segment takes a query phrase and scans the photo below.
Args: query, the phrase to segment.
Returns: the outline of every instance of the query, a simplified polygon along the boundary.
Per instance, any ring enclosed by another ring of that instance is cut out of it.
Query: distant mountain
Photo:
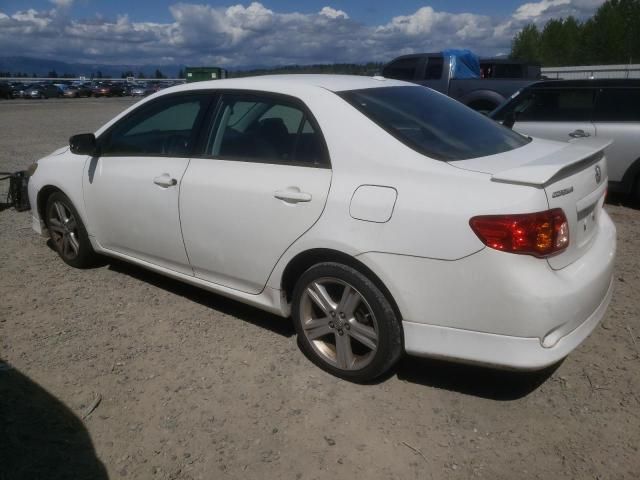
[[[44,77],[48,76],[50,72],[54,72],[60,77],[66,74],[74,76],[84,76],[89,78],[93,75],[94,77],[101,73],[103,77],[115,77],[120,78],[123,72],[133,72],[136,76],[140,71],[147,77],[151,77],[155,75],[156,70],[160,70],[162,74],[168,77],[176,77],[180,69],[185,69],[184,65],[125,65],[70,63],[61,61],[38,58],[15,56],[10,57],[0,57],[0,72],[15,74],[19,73]]]
[[[74,77],[83,76],[87,78],[102,76],[108,78],[120,78],[123,73],[130,72],[137,76],[141,73],[148,78],[154,77],[157,69],[165,76],[171,78],[177,78],[179,71],[185,69],[186,65],[126,65],[74,63],[38,58],[14,56],[12,57],[0,57],[0,76],[16,76],[20,74],[35,75],[39,77],[47,77],[54,71],[59,78],[65,75]],[[325,64],[303,65],[283,65],[279,66],[253,65],[239,66],[230,70],[229,77],[238,77],[254,75],[294,73],[331,73],[365,75],[373,75],[381,71],[382,63],[369,62],[360,64]]]

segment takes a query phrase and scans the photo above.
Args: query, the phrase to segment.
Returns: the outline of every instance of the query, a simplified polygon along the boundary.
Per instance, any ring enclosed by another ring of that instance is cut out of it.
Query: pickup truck
[[[385,65],[382,71],[383,77],[407,81],[426,86],[445,94],[482,113],[488,113],[496,108],[517,91],[539,79],[539,68],[525,64],[518,71],[531,78],[494,78],[482,78],[480,69],[476,78],[456,78],[454,65],[455,57],[441,53],[422,53],[401,56],[396,58]]]

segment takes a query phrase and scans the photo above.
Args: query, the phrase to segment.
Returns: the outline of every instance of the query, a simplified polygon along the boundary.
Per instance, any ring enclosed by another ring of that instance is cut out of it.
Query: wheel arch
[[[491,104],[497,106],[504,102],[505,98],[497,92],[490,90],[477,90],[469,93],[465,95],[458,99],[461,102],[466,105],[471,107],[472,104],[477,104],[481,103]]]
[[[64,191],[58,187],[53,185],[46,185],[38,191],[37,200],[37,212],[41,220],[46,223],[46,208],[47,202],[50,196],[54,193],[58,192],[62,193],[66,195]]]
[[[46,207],[49,197],[53,194],[59,192],[66,196],[71,202],[75,208],[81,220],[87,229],[88,227],[82,205],[78,205],[73,196],[68,193],[61,188],[53,184],[47,184],[39,189],[36,202],[37,212],[42,222],[46,225]]]
[[[314,265],[327,262],[334,262],[343,264],[353,268],[370,279],[385,296],[391,305],[398,319],[402,320],[402,314],[392,294],[377,274],[366,265],[353,256],[337,250],[321,248],[314,248],[299,253],[290,260],[284,269],[281,278],[281,287],[286,297],[287,302],[291,302],[294,289],[297,281],[304,272]]]
[[[640,158],[636,158],[626,170],[620,183],[623,193],[628,195],[634,193],[633,190],[637,185],[640,189]]]

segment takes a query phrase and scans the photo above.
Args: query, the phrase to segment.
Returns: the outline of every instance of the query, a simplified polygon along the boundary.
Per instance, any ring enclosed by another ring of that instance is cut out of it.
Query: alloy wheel
[[[79,242],[78,224],[73,214],[67,205],[60,201],[55,201],[50,211],[48,221],[48,227],[51,233],[51,237],[58,250],[66,259],[71,260],[78,256],[80,247]]]
[[[308,285],[302,294],[300,304],[300,316],[303,333],[316,353],[327,363],[343,370],[359,370],[367,366],[373,359],[379,344],[378,325],[374,313],[362,294],[347,282],[333,277],[323,277],[315,280]]]

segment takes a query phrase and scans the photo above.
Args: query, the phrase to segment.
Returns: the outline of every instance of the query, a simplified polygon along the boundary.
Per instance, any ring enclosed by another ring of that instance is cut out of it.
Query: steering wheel
[[[161,153],[164,154],[172,154],[183,153],[187,151],[188,147],[188,140],[180,135],[175,134],[167,136],[163,139]]]

